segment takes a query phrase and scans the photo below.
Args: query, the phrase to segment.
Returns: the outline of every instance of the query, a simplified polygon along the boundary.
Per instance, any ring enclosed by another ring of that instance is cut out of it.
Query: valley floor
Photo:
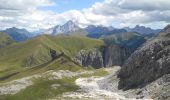
[[[128,98],[124,96],[125,94],[124,92],[117,89],[118,82],[116,77],[116,73],[119,69],[118,65],[113,68],[105,68],[105,69],[109,74],[106,76],[102,77],[94,76],[86,78],[80,78],[76,79],[76,85],[77,85],[81,88],[78,91],[74,92],[68,92],[63,94],[62,97],[57,98],[59,99],[66,100],[153,100],[151,99],[144,99]]]
[[[23,100],[38,100],[42,99],[49,100],[136,100],[135,98],[131,98],[134,96],[129,97],[125,96],[128,94],[129,95],[131,94],[128,92],[124,92],[120,90],[117,89],[118,84],[118,80],[116,76],[117,72],[120,68],[121,67],[116,66],[115,67],[95,70],[91,70],[85,71],[87,70],[82,70],[75,72],[73,72],[66,70],[53,71],[53,70],[40,74],[31,76],[32,77],[27,77],[19,79],[9,82],[0,84],[0,95],[1,93],[0,99],[5,100],[18,100],[18,98],[22,99]],[[153,100],[151,99],[136,99],[139,100]]]

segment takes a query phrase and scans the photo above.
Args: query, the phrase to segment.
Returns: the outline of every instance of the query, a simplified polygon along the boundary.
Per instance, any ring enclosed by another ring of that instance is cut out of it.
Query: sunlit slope
[[[50,53],[50,49],[55,50],[58,54],[63,53],[69,57],[71,57],[75,55],[76,53],[82,49],[86,49],[95,48],[99,47],[103,45],[103,41],[99,40],[92,39],[86,38],[77,37],[69,36],[59,36],[55,37],[46,35],[42,35],[20,43],[18,43],[14,45],[8,46],[0,50],[0,69],[1,71],[11,69],[9,70],[13,69],[27,67],[40,65],[51,60],[52,58]]]

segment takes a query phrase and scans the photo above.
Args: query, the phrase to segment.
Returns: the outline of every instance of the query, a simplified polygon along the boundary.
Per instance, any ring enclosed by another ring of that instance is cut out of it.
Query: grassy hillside
[[[83,68],[83,67],[80,66],[71,61],[68,57],[64,55],[57,59],[52,61],[50,61],[41,65],[40,65],[33,67],[26,68],[22,69],[15,70],[7,72],[6,72],[3,74],[1,74],[0,79],[0,83],[10,81],[12,80],[21,78],[31,76],[37,74],[39,74],[52,70],[56,71],[61,70],[68,70],[74,72],[79,70]]]
[[[7,45],[11,45],[12,44],[16,42],[9,36],[5,33],[0,32],[0,48],[7,46]]]
[[[30,67],[37,66],[43,64],[52,60],[51,54],[50,53],[50,49],[54,50],[58,53],[56,54],[64,53],[66,56],[71,57],[75,55],[76,53],[82,49],[87,49],[99,47],[104,43],[100,40],[91,39],[87,38],[76,37],[70,36],[57,36],[55,37],[46,35],[42,35],[19,43],[5,47],[5,48],[0,49],[0,76],[3,76],[7,74],[5,73],[12,74],[16,71],[16,70],[21,69],[21,70],[27,68],[25,67]]]

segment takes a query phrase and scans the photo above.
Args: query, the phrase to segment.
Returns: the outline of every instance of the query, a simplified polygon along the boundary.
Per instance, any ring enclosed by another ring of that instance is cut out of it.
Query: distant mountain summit
[[[32,37],[32,34],[25,29],[21,29],[14,27],[10,28],[9,28],[3,31],[4,32],[8,34],[11,38],[18,42],[23,41],[27,39]]]
[[[123,29],[125,29],[129,32],[136,32],[142,34],[153,34],[158,33],[162,30],[160,29],[153,29],[149,27],[142,26],[138,25],[137,25],[133,28],[131,28],[127,27]]]
[[[68,34],[68,33],[76,31],[80,29],[80,28],[77,24],[70,20],[68,22],[63,25],[57,25],[47,30],[45,33],[48,33],[53,35],[62,34],[60,33]]]

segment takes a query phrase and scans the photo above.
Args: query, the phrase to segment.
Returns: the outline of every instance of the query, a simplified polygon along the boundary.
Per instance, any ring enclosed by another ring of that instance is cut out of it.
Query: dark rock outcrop
[[[123,66],[118,75],[118,76],[120,79],[119,85],[119,89],[124,89],[124,90],[132,88],[141,87],[142,85],[142,87],[155,80],[165,75],[170,73],[170,26],[167,26],[159,35],[159,36],[153,39],[148,41],[140,48],[131,55]]]
[[[57,58],[58,55],[56,51],[52,49],[50,49],[50,54],[53,61],[55,58]]]
[[[115,65],[120,66],[123,64],[126,59],[130,56],[131,52],[131,50],[129,48],[121,47],[117,45],[113,45],[109,46],[106,46],[104,49],[103,55],[104,57],[104,63],[105,67],[110,67]]]
[[[78,64],[82,66],[91,66],[95,68],[98,68],[103,67],[103,60],[102,53],[100,51],[96,49],[91,49],[93,50],[82,50],[73,58],[73,62],[74,61]]]

